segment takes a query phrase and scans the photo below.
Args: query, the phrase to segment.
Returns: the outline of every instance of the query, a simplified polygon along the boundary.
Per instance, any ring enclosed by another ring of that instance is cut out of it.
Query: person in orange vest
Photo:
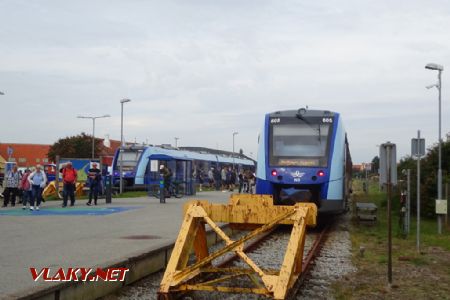
[[[70,197],[70,202],[71,200],[70,206],[74,206],[75,202],[75,190],[77,179],[77,170],[73,167],[71,162],[69,161],[62,170],[63,188],[63,203],[62,207],[66,207],[68,198]]]

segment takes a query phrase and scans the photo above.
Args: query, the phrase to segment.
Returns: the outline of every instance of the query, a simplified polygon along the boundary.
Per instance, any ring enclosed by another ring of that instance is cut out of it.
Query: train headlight
[[[276,170],[272,170],[271,173],[272,176],[277,176],[277,171]]]
[[[320,178],[321,177],[325,176],[325,172],[322,170],[321,170],[317,172],[317,174]]]

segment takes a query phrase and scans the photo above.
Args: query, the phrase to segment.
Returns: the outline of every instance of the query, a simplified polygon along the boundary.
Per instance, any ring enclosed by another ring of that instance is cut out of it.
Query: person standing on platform
[[[215,188],[216,191],[220,191],[221,183],[221,173],[219,167],[218,167],[213,170],[213,172]]]
[[[69,161],[62,170],[63,188],[63,203],[62,207],[66,207],[67,205],[67,201],[69,197],[71,201],[70,206],[74,206],[75,202],[75,191],[77,179],[77,172],[75,168],[73,168],[72,163]]]
[[[208,177],[209,187],[212,188],[213,188],[214,184],[214,175],[213,170],[215,169],[211,167],[208,172]]]
[[[30,207],[31,209],[32,193],[32,188],[28,178],[32,172],[27,168],[24,173],[21,180],[20,184],[20,188],[22,191],[22,200],[23,208],[24,210],[28,207],[27,206],[28,201],[30,203]]]
[[[204,183],[203,176],[203,172],[200,168],[198,171],[197,169],[196,179],[199,185],[199,189],[200,193],[202,191],[203,183]]]
[[[101,173],[99,169],[97,167],[97,163],[93,162],[92,166],[93,167],[88,170],[88,185],[90,190],[89,191],[89,200],[87,203],[88,206],[90,206],[92,202],[92,198],[94,198],[94,204],[97,205],[97,201],[101,182]]]
[[[221,176],[222,188],[222,192],[225,192],[228,187],[227,184],[227,167],[223,167],[221,171]]]
[[[239,187],[239,193],[241,193],[243,189],[244,185],[244,172],[242,169],[239,173],[238,177]]]
[[[39,165],[36,165],[35,171],[30,174],[28,178],[28,180],[31,185],[32,191],[32,195],[30,205],[30,210],[39,210],[42,199],[42,192],[44,187],[45,187],[47,180],[46,174],[41,169],[41,165],[37,164]],[[36,202],[36,207],[35,204],[35,200]]]
[[[5,187],[3,194],[4,198],[4,202],[3,207],[7,207],[7,206],[11,199],[11,206],[15,207],[16,197],[17,193],[18,195],[18,189],[20,181],[21,178],[16,165],[14,165],[10,171],[8,171],[4,178],[3,187]]]
[[[227,177],[229,176],[229,189],[232,193],[234,191],[236,180],[236,171],[232,168],[230,166]]]
[[[170,173],[168,169],[168,168],[163,165],[160,165],[160,176],[161,174],[163,179],[164,189],[166,194],[169,195],[168,190],[169,192],[170,177]]]

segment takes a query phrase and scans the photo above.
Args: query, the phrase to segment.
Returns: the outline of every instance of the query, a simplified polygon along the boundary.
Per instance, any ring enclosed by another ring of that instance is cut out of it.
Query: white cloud
[[[0,11],[9,12],[0,19],[0,89],[7,93],[0,100],[8,105],[2,112],[2,123],[11,125],[2,133],[2,141],[35,142],[52,142],[60,137],[92,130],[88,121],[75,119],[78,114],[110,113],[112,118],[99,121],[96,129],[99,137],[108,134],[117,140],[120,136],[120,98],[129,97],[133,102],[125,104],[125,135],[128,139],[156,143],[171,143],[175,136],[181,137],[180,144],[216,147],[231,149],[231,133],[237,129],[236,146],[256,154],[256,138],[265,113],[282,109],[294,109],[305,106],[341,112],[345,119],[355,161],[369,160],[378,153],[375,145],[389,139],[399,145],[399,157],[408,153],[410,139],[420,127],[429,145],[437,139],[437,94],[435,90],[424,90],[425,85],[435,82],[437,75],[424,69],[425,64],[432,61],[450,66],[450,42],[446,29],[450,27],[450,5],[444,1],[318,1],[302,3],[295,1],[126,1],[81,1],[70,3],[49,0],[36,2],[22,1],[2,1]],[[450,113],[446,91],[450,88],[444,71],[444,117]],[[450,119],[443,118],[444,131],[450,131]],[[30,130],[29,122],[39,123]]]

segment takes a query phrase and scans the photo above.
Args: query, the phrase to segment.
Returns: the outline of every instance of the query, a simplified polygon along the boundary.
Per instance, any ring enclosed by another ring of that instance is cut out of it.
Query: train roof
[[[270,117],[295,117],[299,114],[300,114],[305,117],[332,117],[336,115],[337,113],[331,111],[325,110],[313,110],[301,108],[300,109],[294,110],[290,110],[278,111],[270,113],[269,114]]]
[[[237,158],[248,159],[252,160],[251,158],[243,154],[238,153],[234,153],[230,151],[221,150],[217,149],[213,149],[204,147],[181,146],[177,148],[181,149],[179,150],[185,150],[193,152],[208,154],[212,154],[221,156],[225,157],[229,157],[229,156]]]
[[[219,155],[212,154],[200,153],[190,151],[164,148],[155,146],[147,146],[144,154],[146,158],[147,157],[158,157],[158,155],[167,159],[172,158],[178,160],[195,160],[212,161],[221,163],[236,164],[251,166],[255,166],[255,162],[253,160],[236,157],[227,157]]]

